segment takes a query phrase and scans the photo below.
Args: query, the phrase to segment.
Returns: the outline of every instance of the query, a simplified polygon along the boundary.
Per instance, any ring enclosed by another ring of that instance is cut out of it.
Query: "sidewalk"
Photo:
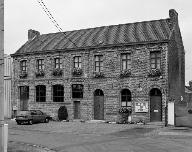
[[[41,146],[34,145],[26,143],[17,142],[13,141],[9,141],[8,144],[8,152],[56,152],[48,149],[48,148]]]

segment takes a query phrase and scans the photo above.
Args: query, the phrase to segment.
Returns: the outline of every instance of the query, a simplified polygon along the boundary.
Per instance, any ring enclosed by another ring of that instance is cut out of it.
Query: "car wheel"
[[[45,123],[48,123],[49,121],[49,119],[47,118],[45,118]]]
[[[27,122],[31,125],[34,123],[32,122],[34,121],[30,120]]]

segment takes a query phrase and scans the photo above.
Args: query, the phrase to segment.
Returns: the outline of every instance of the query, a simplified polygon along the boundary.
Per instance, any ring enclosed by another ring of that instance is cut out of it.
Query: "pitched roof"
[[[38,53],[43,51],[68,50],[79,49],[84,48],[97,47],[113,45],[119,45],[126,44],[126,45],[138,43],[153,42],[164,41],[169,39],[170,31],[171,31],[170,26],[170,18],[158,20],[148,21],[132,23],[107,26],[93,28],[77,30],[64,32],[45,34],[40,35],[33,39],[26,42],[14,55],[26,53]],[[74,41],[75,45],[72,43]]]

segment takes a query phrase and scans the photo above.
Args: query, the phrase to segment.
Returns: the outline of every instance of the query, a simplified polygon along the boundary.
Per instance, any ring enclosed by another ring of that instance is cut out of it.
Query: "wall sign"
[[[135,105],[135,112],[148,112],[148,103],[146,102],[147,103],[140,102],[136,102]]]

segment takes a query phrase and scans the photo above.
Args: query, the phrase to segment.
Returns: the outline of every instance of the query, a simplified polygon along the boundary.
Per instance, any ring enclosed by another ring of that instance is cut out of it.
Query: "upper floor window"
[[[53,85],[53,102],[64,102],[64,89],[63,85]]]
[[[122,68],[122,70],[126,70],[131,69],[131,54],[129,53],[125,53],[127,54],[121,54]]]
[[[36,102],[45,102],[46,100],[46,86],[42,85],[38,85],[37,87],[36,85]]]
[[[155,52],[151,52],[150,55],[150,59],[151,69],[160,69],[160,63],[161,55],[160,51],[153,51]]]
[[[44,60],[42,59],[38,59],[37,62],[37,70],[39,71],[40,70],[44,70]]]
[[[54,61],[54,67],[55,69],[59,69],[63,67],[61,66],[62,64],[61,63],[61,59],[59,58],[55,58]]]
[[[95,72],[101,72],[103,69],[103,56],[101,55],[96,55],[95,58]]]
[[[83,98],[83,85],[79,84],[73,84],[72,87],[72,98]]]
[[[20,67],[21,71],[27,71],[27,62],[28,61],[24,60],[20,62]]]
[[[81,68],[81,56],[76,56],[72,59],[75,59],[73,60],[74,64],[74,68]]]

